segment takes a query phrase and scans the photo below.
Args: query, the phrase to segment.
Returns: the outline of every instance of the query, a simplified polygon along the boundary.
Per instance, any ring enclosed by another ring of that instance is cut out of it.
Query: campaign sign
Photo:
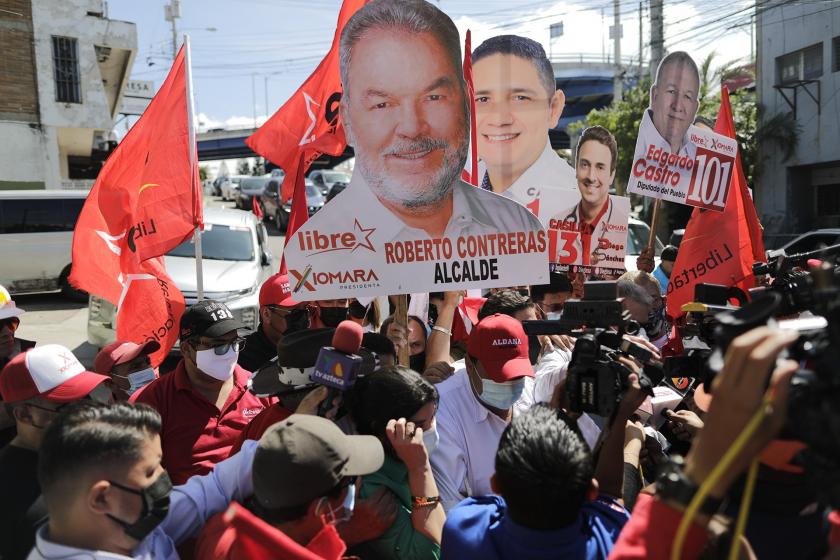
[[[413,21],[424,21],[435,33],[412,33],[395,24],[380,23],[377,32],[346,31],[374,22],[388,21],[393,7],[389,2],[367,3],[348,20],[338,48],[343,89],[340,101],[340,115],[355,154],[355,167],[349,185],[286,240],[285,257],[295,299],[312,300],[548,283],[548,237],[538,218],[516,201],[466,183],[460,179],[469,150],[470,122],[468,91],[464,82],[458,31],[451,19],[430,2],[400,4]]]
[[[715,133],[705,128],[689,126],[686,133],[686,142],[677,153],[671,152],[669,145],[661,141],[648,111],[642,119],[628,186],[628,192],[718,211],[724,210],[735,168],[735,159],[737,155],[737,142],[733,139]]]
[[[612,276],[617,269],[624,270],[625,266],[624,262],[628,233],[628,222],[631,202],[625,197],[610,195],[602,202],[595,202],[594,206],[583,197],[575,196],[578,200],[566,210],[553,217],[547,224],[549,240],[549,255],[552,271],[561,272],[582,272],[588,276]]]

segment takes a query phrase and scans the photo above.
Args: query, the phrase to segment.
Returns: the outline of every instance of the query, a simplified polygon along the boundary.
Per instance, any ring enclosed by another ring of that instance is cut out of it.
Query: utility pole
[[[269,117],[270,115],[270,111],[268,99],[268,75],[264,75],[264,86],[265,106],[266,116]]]
[[[253,116],[253,123],[255,130],[257,127],[257,108],[256,101],[255,78],[255,74],[252,73],[252,94]]]
[[[643,68],[643,2],[639,1],[639,61],[638,76],[639,80],[641,80]]]
[[[172,42],[172,54],[173,62],[177,54],[178,46],[178,35],[176,23],[176,19],[180,18],[180,0],[170,0],[170,3],[164,6],[165,12],[165,20],[171,22]]]
[[[651,78],[655,81],[655,74],[661,61],[664,56],[664,31],[663,4],[662,0],[650,0],[650,27],[651,39],[650,46],[651,50],[650,67]]]
[[[614,83],[614,101],[621,101],[623,96],[622,72],[621,59],[621,37],[620,6],[620,0],[614,0],[614,33],[613,37],[614,41],[615,72]]]

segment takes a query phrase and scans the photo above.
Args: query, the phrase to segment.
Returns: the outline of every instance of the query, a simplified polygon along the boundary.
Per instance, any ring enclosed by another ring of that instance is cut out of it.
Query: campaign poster
[[[629,212],[629,199],[608,195],[615,176],[617,148],[613,134],[601,127],[591,127],[582,133],[572,166],[556,153],[550,145],[548,130],[557,126],[565,105],[564,92],[556,87],[553,69],[542,46],[531,38],[513,35],[502,35],[485,40],[472,53],[480,186],[523,204],[539,218],[549,235],[549,259],[552,271],[567,272],[580,271],[588,276],[611,277],[618,270],[623,271]]]
[[[735,169],[735,160],[737,153],[737,141],[715,133],[707,128],[694,125],[699,102],[699,72],[696,64],[688,54],[680,50],[665,56],[658,69],[655,82],[650,90],[650,104],[641,121],[628,186],[628,192],[717,211],[724,211]]]
[[[549,246],[549,258],[553,272],[582,272],[588,277],[612,277],[617,269],[624,272],[630,203],[628,198],[614,195],[606,195],[602,201],[590,201],[583,197],[579,197],[577,202],[549,220],[548,226]]]
[[[355,167],[349,186],[286,240],[285,255],[295,298],[307,300],[509,286],[548,283],[548,237],[538,218],[516,201],[460,181],[469,146],[469,105],[462,70],[460,38],[453,21],[430,2],[400,4],[400,17],[423,24],[421,28],[432,31],[412,32],[394,20],[393,6],[384,1],[365,5],[349,19],[338,43],[343,93],[339,108],[348,142],[355,150]]]

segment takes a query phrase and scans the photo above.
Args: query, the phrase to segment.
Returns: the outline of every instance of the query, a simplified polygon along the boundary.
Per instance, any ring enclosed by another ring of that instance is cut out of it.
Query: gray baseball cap
[[[252,475],[255,499],[264,507],[273,509],[303,505],[325,495],[338,486],[344,477],[366,475],[377,471],[384,463],[384,450],[377,437],[364,435],[346,435],[330,420],[312,415],[294,414],[285,420],[270,427],[260,439],[254,459]]]

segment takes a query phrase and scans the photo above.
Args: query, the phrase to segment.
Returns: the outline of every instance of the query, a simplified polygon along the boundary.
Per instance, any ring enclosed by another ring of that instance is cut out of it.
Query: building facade
[[[772,137],[762,136],[759,143],[760,173],[755,195],[758,210],[765,228],[765,244],[770,248],[778,246],[798,233],[825,227],[840,227],[840,94],[840,0],[794,3],[782,0],[772,0],[768,3],[760,3],[756,9],[758,97],[761,108],[761,124],[766,125],[775,119],[776,132]],[[798,129],[798,140],[786,159],[786,149],[792,146],[791,137]]]
[[[137,50],[136,24],[108,19],[107,4],[99,0],[5,0],[0,11],[0,103],[0,189],[52,189],[89,187],[115,143],[112,130]]]

